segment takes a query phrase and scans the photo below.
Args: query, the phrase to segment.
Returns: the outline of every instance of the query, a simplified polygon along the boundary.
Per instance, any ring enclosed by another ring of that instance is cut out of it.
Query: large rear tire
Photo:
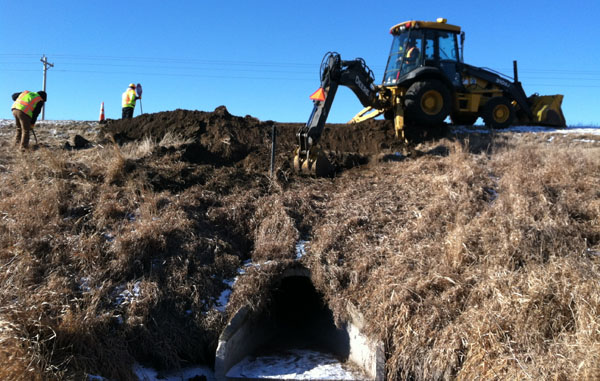
[[[512,124],[515,117],[515,110],[509,99],[500,95],[499,97],[495,97],[489,100],[484,107],[482,114],[482,118],[486,126],[495,129],[503,129],[508,127]]]
[[[451,108],[451,97],[450,90],[439,80],[432,79],[413,83],[408,89],[405,98],[405,104],[406,116],[416,124],[431,127],[441,124],[448,115]]]

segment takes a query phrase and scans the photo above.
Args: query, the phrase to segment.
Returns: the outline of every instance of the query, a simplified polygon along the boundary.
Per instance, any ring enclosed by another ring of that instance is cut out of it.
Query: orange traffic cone
[[[103,103],[102,101],[101,106],[99,120],[99,122],[101,122],[105,121],[104,104],[104,101]]]

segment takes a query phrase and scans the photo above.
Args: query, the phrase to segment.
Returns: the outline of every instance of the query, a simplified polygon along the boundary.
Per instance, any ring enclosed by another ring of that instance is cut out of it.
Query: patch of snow
[[[138,364],[135,364],[133,370],[140,381],[186,381],[195,377],[204,376],[206,377],[207,381],[215,381],[214,372],[209,368],[205,366],[191,367],[183,368],[179,370],[160,374],[155,370],[150,368],[146,368]]]
[[[223,283],[227,285],[228,287],[233,288],[233,287],[236,282],[238,278],[238,277],[233,278],[235,279],[225,279],[224,278]]]
[[[243,262],[242,267],[238,268],[237,271],[238,276],[237,276],[232,279],[223,279],[223,283],[228,287],[222,291],[218,298],[215,302],[214,309],[215,309],[221,312],[225,312],[230,297],[234,286],[237,281],[239,277],[245,274],[248,268],[255,268],[259,269],[263,265],[267,265],[274,262],[270,260],[263,263],[254,263],[250,259]]]
[[[498,196],[498,192],[493,188],[484,188],[484,191],[488,193],[490,198],[489,203],[492,204],[494,203]]]
[[[600,135],[600,127],[568,127],[564,129],[553,129],[552,133],[553,132],[556,133],[567,134],[574,133],[572,134],[593,135]]]
[[[586,139],[574,139],[571,141],[575,142],[592,143],[600,143],[600,140]]]
[[[258,357],[248,356],[230,369],[226,376],[231,377],[259,379],[313,380],[311,379],[326,380],[359,380],[364,379],[363,375],[349,369],[332,355],[310,350],[305,350],[293,349],[280,354],[263,356]]]
[[[295,247],[296,249],[296,260],[298,260],[302,258],[306,253],[306,244],[310,243],[308,242],[310,241],[303,240],[299,240]]]
[[[238,276],[237,276],[232,279],[224,279],[223,282],[227,287],[226,289],[222,291],[219,297],[215,302],[215,309],[219,311],[224,313],[225,311],[234,286],[238,279],[238,277],[246,273],[246,268],[255,266],[250,259],[243,262],[242,267],[238,268],[237,272]]]
[[[98,125],[98,121],[87,121],[65,120],[39,120],[36,122],[36,126],[51,125],[63,126],[67,125],[71,125],[75,124],[80,125],[84,124],[85,125],[94,126]],[[14,119],[0,119],[0,127],[8,126],[14,124]]]
[[[115,299],[115,305],[119,306],[129,304],[136,299],[140,297],[141,293],[140,286],[140,281],[136,281],[134,285],[132,291],[128,290],[125,286],[119,286],[115,289],[115,293],[119,293],[118,294]]]
[[[246,273],[246,268],[252,267],[254,266],[252,261],[253,260],[249,259],[245,261],[244,260],[242,267],[237,270],[238,275],[242,275]]]
[[[89,285],[89,278],[87,277],[81,277],[80,280],[79,286],[80,290],[84,292],[88,292],[92,290],[91,289]]]
[[[488,187],[484,188],[484,191],[488,193],[490,197],[489,203],[492,204],[494,203],[498,196],[497,188],[498,186],[498,182],[500,179],[499,177],[493,174],[489,174],[489,177],[492,181],[494,185],[493,187],[489,188]]]
[[[205,376],[207,381],[215,381],[214,371],[208,367],[204,366],[190,367],[183,368],[176,371],[164,372],[159,373],[159,372],[151,368],[144,367],[136,363],[133,368],[133,371],[140,381],[187,381],[196,377]],[[87,375],[87,381],[109,381],[106,378],[96,375]]]
[[[215,304],[215,309],[216,309],[221,312],[225,312],[232,290],[231,288],[226,288],[220,295],[218,299]]]
[[[105,239],[106,241],[110,242],[114,241],[115,237],[112,233],[108,232],[104,233],[102,233],[102,235]]]
[[[496,130],[496,133],[510,132],[527,133],[548,133],[571,134],[596,135],[600,135],[600,127],[584,127],[580,126],[576,127],[558,128],[538,126],[512,126],[508,128],[500,130]],[[455,132],[462,133],[490,133],[491,130],[483,126],[453,126],[452,128]]]

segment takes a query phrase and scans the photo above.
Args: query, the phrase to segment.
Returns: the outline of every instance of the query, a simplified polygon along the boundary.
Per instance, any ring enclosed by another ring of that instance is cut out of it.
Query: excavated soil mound
[[[304,125],[300,123],[279,123],[271,121],[261,121],[249,115],[242,117],[231,115],[224,106],[219,106],[212,112],[183,110],[181,109],[153,114],[145,114],[129,120],[111,120],[104,129],[105,133],[113,136],[117,142],[122,143],[134,140],[151,139],[158,141],[168,138],[184,142],[182,159],[194,163],[202,163],[217,166],[238,165],[247,170],[263,172],[269,170],[273,128],[276,130],[277,164],[281,169],[286,170],[290,168],[294,150],[297,145],[296,132]],[[392,121],[371,120],[360,124],[328,124],[324,129],[320,143],[337,170],[367,163],[375,156],[387,151],[395,152],[403,147],[400,140],[396,138]],[[410,130],[406,132],[414,143],[428,138],[427,133],[415,133]],[[443,134],[443,128],[437,132]]]

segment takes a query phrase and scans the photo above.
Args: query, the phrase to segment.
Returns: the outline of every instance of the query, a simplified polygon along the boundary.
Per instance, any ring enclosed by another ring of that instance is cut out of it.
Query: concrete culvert
[[[356,311],[349,311],[352,318],[340,327],[335,326],[332,313],[312,284],[309,270],[302,268],[293,268],[285,271],[281,279],[271,293],[270,309],[254,316],[247,307],[243,307],[237,312],[221,335],[216,355],[215,374],[217,380],[260,379],[295,379],[312,380],[380,380],[384,379],[382,345],[361,335],[362,319]]]

